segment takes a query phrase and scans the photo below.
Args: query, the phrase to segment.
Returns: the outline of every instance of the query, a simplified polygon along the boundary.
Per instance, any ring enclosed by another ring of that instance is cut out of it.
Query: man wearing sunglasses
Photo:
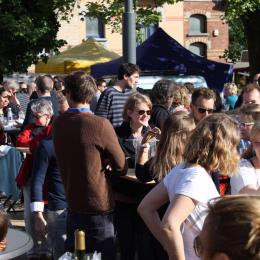
[[[199,88],[195,90],[194,91],[192,95],[190,109],[191,107],[191,114],[193,115],[196,125],[201,120],[210,114],[214,112],[215,103],[216,97],[214,91],[210,89],[206,88]]]

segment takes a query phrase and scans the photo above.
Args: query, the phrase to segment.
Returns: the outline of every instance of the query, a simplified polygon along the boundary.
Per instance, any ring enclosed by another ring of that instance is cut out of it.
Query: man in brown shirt
[[[87,252],[94,252],[95,250],[102,253],[102,259],[115,260],[115,253],[113,217],[112,215],[114,204],[112,197],[112,192],[110,184],[107,178],[109,174],[116,174],[121,175],[126,173],[125,157],[118,142],[117,137],[111,124],[107,119],[93,115],[88,105],[96,91],[96,86],[93,78],[80,71],[71,74],[65,78],[65,87],[66,95],[70,108],[63,114],[56,119],[53,126],[53,138],[58,165],[64,185],[68,206],[66,250],[73,251],[74,247],[74,231],[77,229],[83,229],[86,233],[86,244]]]

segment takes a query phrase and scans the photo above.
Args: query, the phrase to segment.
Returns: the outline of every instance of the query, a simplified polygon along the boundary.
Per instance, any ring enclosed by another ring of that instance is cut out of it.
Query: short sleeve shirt
[[[231,193],[232,195],[237,194],[245,187],[249,186],[253,186],[257,189],[260,185],[260,169],[255,169],[251,162],[249,160],[243,159],[240,162],[239,169],[238,173],[234,176],[232,177],[230,182],[231,184]]]
[[[185,257],[187,260],[192,259],[200,259],[194,254],[193,244],[194,238],[199,234],[202,229],[203,224],[207,214],[207,204],[210,200],[220,196],[212,180],[211,176],[207,173],[205,169],[199,166],[195,167],[186,168],[184,163],[182,163],[173,168],[169,174],[164,178],[163,182],[167,190],[170,202],[172,201],[176,195],[184,195],[198,202],[195,208],[188,217],[185,221],[182,226],[182,234],[184,243]]]

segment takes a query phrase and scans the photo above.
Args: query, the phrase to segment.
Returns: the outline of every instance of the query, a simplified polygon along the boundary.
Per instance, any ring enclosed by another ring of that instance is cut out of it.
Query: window
[[[204,57],[206,57],[207,53],[207,48],[206,44],[200,42],[196,42],[191,44],[190,43],[189,50],[192,52],[197,55]]]
[[[202,34],[207,32],[206,25],[206,17],[203,15],[199,15],[198,14],[190,16],[189,21],[189,33],[192,34]]]
[[[104,38],[104,25],[100,18],[94,18],[86,17],[86,38],[90,37],[99,38]]]
[[[153,34],[158,28],[158,24],[151,24],[151,25],[144,27],[146,26],[141,26],[140,33],[140,39],[138,39],[137,45],[139,45],[146,40],[152,35],[153,35]]]

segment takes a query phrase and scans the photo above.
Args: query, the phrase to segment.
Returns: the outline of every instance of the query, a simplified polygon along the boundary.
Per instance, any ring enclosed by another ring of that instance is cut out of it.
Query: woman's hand
[[[161,130],[159,128],[155,127],[151,129],[146,132],[143,137],[141,144],[149,143],[151,142],[153,138],[159,139],[159,138],[161,134]]]

